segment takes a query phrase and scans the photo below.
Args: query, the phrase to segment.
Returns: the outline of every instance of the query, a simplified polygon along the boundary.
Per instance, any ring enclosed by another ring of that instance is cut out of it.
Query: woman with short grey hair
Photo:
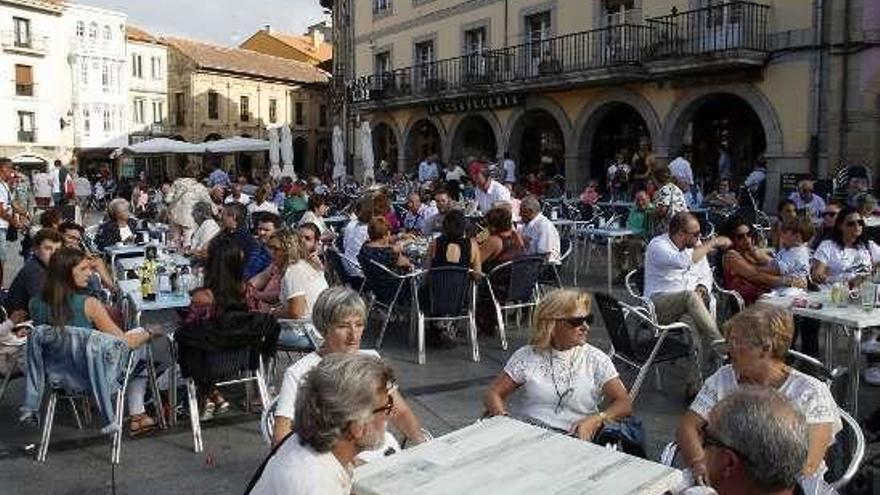
[[[101,224],[95,239],[96,246],[101,252],[107,247],[122,242],[128,242],[134,239],[134,233],[136,229],[136,222],[131,218],[130,211],[130,205],[128,201],[122,198],[116,198],[109,203],[108,208],[108,220]]]
[[[275,412],[274,439],[276,444],[293,430],[294,406],[304,376],[328,355],[335,354],[363,354],[379,358],[376,350],[361,350],[360,345],[365,323],[366,307],[363,301],[355,291],[347,287],[338,286],[325,289],[316,301],[312,309],[312,322],[324,340],[320,348],[297,361],[285,371],[282,387],[278,397]],[[394,389],[391,394],[394,404],[390,414],[392,423],[406,438],[410,443],[420,443],[426,440],[419,421],[398,391]]]
[[[214,213],[212,203],[205,201],[201,201],[192,206],[192,216],[197,226],[190,240],[189,251],[198,254],[207,252],[208,245],[213,238],[220,232],[220,227],[214,217]]]

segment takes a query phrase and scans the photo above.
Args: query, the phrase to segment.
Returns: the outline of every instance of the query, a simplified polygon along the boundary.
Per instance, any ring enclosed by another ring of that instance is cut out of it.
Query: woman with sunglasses
[[[529,422],[568,433],[586,441],[591,441],[605,424],[630,416],[632,409],[632,402],[610,358],[600,350],[586,343],[592,317],[589,294],[571,290],[555,290],[541,300],[534,314],[529,345],[522,347],[511,356],[504,369],[490,386],[484,400],[488,416],[508,415],[507,398],[518,389],[522,388],[521,410],[515,411],[515,415]],[[604,403],[610,404],[603,411],[598,407]]]
[[[706,458],[704,448],[704,430],[710,413],[716,404],[743,386],[774,388],[790,400],[793,406],[803,414],[808,424],[809,451],[802,472],[806,476],[822,476],[825,470],[824,461],[827,448],[833,443],[834,436],[843,428],[837,406],[828,387],[819,380],[792,368],[785,363],[794,333],[794,318],[788,309],[766,304],[756,304],[740,312],[725,323],[722,329],[726,339],[731,364],[722,367],[706,380],[697,396],[681,420],[677,436],[683,460],[693,470],[694,480],[706,485]]]
[[[806,288],[808,283],[805,279],[794,276],[784,275],[780,273],[777,265],[773,264],[770,256],[755,247],[752,241],[750,224],[740,217],[735,217],[726,225],[724,235],[729,236],[732,242],[732,248],[724,253],[722,261],[724,283],[727,289],[735,290],[742,296],[746,304],[753,304],[762,295],[777,287],[789,287]]]
[[[851,288],[857,287],[863,281],[870,278],[880,257],[880,247],[868,239],[865,233],[865,223],[861,215],[853,207],[846,207],[837,216],[832,238],[821,243],[814,253],[811,273],[813,281],[821,286],[825,286],[838,282],[847,282]]]

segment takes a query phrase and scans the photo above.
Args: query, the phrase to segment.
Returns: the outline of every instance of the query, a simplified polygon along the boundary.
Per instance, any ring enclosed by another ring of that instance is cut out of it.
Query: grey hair
[[[317,452],[322,453],[330,451],[334,444],[345,436],[348,426],[352,423],[363,423],[369,420],[373,414],[375,398],[378,390],[389,389],[394,382],[393,370],[378,357],[361,354],[334,353],[324,357],[319,364],[305,375],[296,398],[294,420],[295,429],[302,442],[309,445]]]
[[[208,219],[213,217],[213,208],[211,204],[207,202],[202,201],[197,203],[193,205],[192,212],[192,216],[196,223],[200,224],[204,221]]]
[[[312,322],[319,333],[323,336],[338,322],[347,317],[354,316],[364,317],[366,313],[366,307],[364,302],[357,292],[345,286],[338,286],[326,289],[319,295],[312,310]]]
[[[526,208],[534,213],[538,213],[542,212],[540,203],[538,199],[533,195],[529,195],[522,199],[520,203],[520,208]]]
[[[808,428],[804,417],[785,396],[773,389],[751,386],[744,386],[718,403],[709,416],[713,434],[741,457],[747,474],[753,483],[764,492],[774,492],[794,487],[807,459],[808,449]]]
[[[116,220],[118,212],[127,211],[129,208],[129,203],[126,199],[122,198],[116,198],[111,200],[107,207],[108,211],[108,214],[111,219]]]

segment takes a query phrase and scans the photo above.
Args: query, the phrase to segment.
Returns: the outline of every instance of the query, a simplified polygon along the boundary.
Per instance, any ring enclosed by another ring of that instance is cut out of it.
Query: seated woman
[[[153,332],[145,328],[141,328],[123,332],[113,320],[102,303],[98,299],[81,294],[86,288],[93,273],[91,263],[83,251],[65,246],[53,254],[46,269],[46,276],[41,294],[31,299],[29,306],[29,313],[34,325],[52,325],[60,329],[66,326],[71,326],[94,329],[122,339],[133,349],[137,349],[152,338]],[[132,435],[140,434],[155,427],[156,421],[145,413],[144,403],[147,381],[146,376],[131,376],[126,393],[130,417],[129,428]]]
[[[279,301],[280,306],[275,314],[280,318],[305,319],[310,317],[314,303],[319,296],[328,286],[322,267],[309,256],[297,231],[282,231],[274,233],[270,245],[274,241],[280,243],[283,251],[278,253],[282,259],[282,274],[280,285]]]
[[[375,195],[373,199],[373,216],[379,216],[385,218],[391,233],[395,234],[401,229],[402,224],[392,205],[391,201],[388,195],[383,191]]]
[[[324,339],[323,345],[316,351],[309,354],[298,360],[285,371],[281,390],[277,399],[273,437],[276,444],[292,432],[293,428],[294,407],[300,383],[305,375],[320,362],[324,356],[334,353],[354,353],[361,352],[378,356],[375,350],[360,350],[361,338],[364,332],[366,308],[364,302],[356,292],[346,287],[338,286],[325,290],[315,301],[311,317],[316,329]],[[390,415],[391,422],[411,443],[418,444],[426,440],[419,421],[395,387],[390,393],[394,405]],[[385,449],[384,445],[379,450],[381,456]]]
[[[330,241],[334,236],[325,222],[324,217],[328,214],[329,208],[324,197],[316,194],[309,197],[308,204],[308,209],[298,221],[298,225],[302,225],[307,223],[311,223],[317,226],[321,235],[322,240],[325,240],[325,235],[329,235]]]
[[[496,206],[488,211],[485,218],[489,235],[479,246],[481,269],[483,273],[489,274],[493,269],[501,264],[512,260],[524,254],[525,250],[524,242],[518,231],[513,228],[511,211],[503,206]],[[491,301],[491,296],[485,284],[481,284],[478,293],[478,299],[476,319],[478,328],[483,335],[492,335],[497,325],[497,318],[494,306]],[[497,297],[503,297],[507,292],[507,286],[500,285],[493,288]]]
[[[278,309],[281,280],[287,265],[287,254],[288,250],[282,238],[282,231],[277,231],[270,236],[266,246],[272,261],[268,267],[258,274],[248,280],[246,286],[246,295],[248,308],[252,311],[271,313]]]
[[[242,276],[245,265],[245,253],[231,233],[221,233],[210,242],[204,267],[204,286],[192,292],[190,306],[184,312],[184,322],[195,323],[210,320],[221,314],[232,311],[247,311],[245,300],[245,284]],[[213,418],[215,412],[222,413],[228,411],[229,403],[211,383],[197,383],[202,402],[201,421],[207,421]]]
[[[880,257],[880,248],[874,243],[866,238],[864,218],[853,207],[846,207],[837,215],[832,238],[819,244],[814,254],[811,273],[813,281],[818,284],[827,286],[836,282],[848,283],[851,288],[857,287],[863,280],[869,280]]]
[[[809,426],[809,452],[803,470],[805,476],[823,475],[824,469],[824,457],[836,434],[842,427],[838,409],[828,387],[818,380],[787,366],[785,359],[794,334],[794,320],[789,309],[763,304],[757,304],[742,311],[726,322],[722,329],[727,341],[731,363],[722,367],[705,381],[704,385],[681,421],[677,435],[683,459],[692,468],[695,480],[705,479],[706,468],[702,434],[709,413],[718,402],[742,386],[748,385],[774,388],[791,400],[794,407],[803,413]]]
[[[128,242],[134,239],[135,236],[136,224],[135,220],[131,218],[128,201],[122,198],[116,198],[109,203],[108,208],[108,220],[100,225],[95,240],[96,247],[102,252],[108,247],[121,242]]]
[[[746,304],[752,304],[762,295],[777,287],[790,287],[807,288],[807,283],[806,279],[794,276],[782,275],[776,265],[771,263],[772,258],[755,247],[752,242],[750,225],[740,217],[736,217],[727,224],[724,235],[728,236],[732,241],[732,248],[725,252],[722,259],[724,284],[726,288],[737,291],[743,298]]]
[[[481,272],[481,263],[479,247],[475,241],[466,235],[466,220],[464,214],[459,210],[451,210],[444,216],[442,226],[442,234],[431,242],[428,248],[426,263],[427,267],[458,266],[468,268],[476,272]]]
[[[632,402],[610,358],[600,350],[586,343],[592,318],[590,297],[586,293],[570,290],[555,290],[542,299],[533,316],[529,344],[517,350],[508,361],[502,373],[492,382],[484,400],[488,415],[508,415],[507,400],[514,391],[522,387],[521,410],[513,411],[514,415],[539,425],[565,432],[589,442],[608,423],[629,416],[632,411]],[[609,404],[603,410],[599,407],[604,403]]]
[[[771,246],[778,247],[779,245],[779,238],[782,225],[786,220],[796,219],[798,215],[796,205],[791,199],[786,198],[781,200],[778,205],[777,212],[777,219],[772,226],[770,232],[770,237],[769,241]]]
[[[221,230],[219,225],[215,219],[212,205],[207,202],[198,202],[193,207],[192,212],[192,216],[197,227],[191,237],[190,244],[187,248],[188,252],[200,259],[206,256],[208,246],[210,242]]]
[[[726,178],[722,178],[719,182],[718,189],[707,196],[704,202],[709,207],[725,209],[736,207],[738,202],[735,191],[731,191],[730,184],[730,180]]]
[[[369,222],[367,231],[369,239],[361,248],[358,259],[362,269],[366,270],[370,259],[390,269],[400,271],[409,271],[412,267],[410,260],[402,254],[399,245],[392,244],[390,226],[384,217],[378,216],[372,218]]]

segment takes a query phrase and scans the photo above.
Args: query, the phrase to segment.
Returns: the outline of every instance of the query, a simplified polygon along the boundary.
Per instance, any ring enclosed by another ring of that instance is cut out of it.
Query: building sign
[[[521,94],[496,94],[494,95],[471,96],[434,102],[428,104],[427,109],[429,114],[433,115],[445,113],[464,113],[472,111],[478,111],[504,108],[516,106],[523,103],[525,99],[525,95]]]

